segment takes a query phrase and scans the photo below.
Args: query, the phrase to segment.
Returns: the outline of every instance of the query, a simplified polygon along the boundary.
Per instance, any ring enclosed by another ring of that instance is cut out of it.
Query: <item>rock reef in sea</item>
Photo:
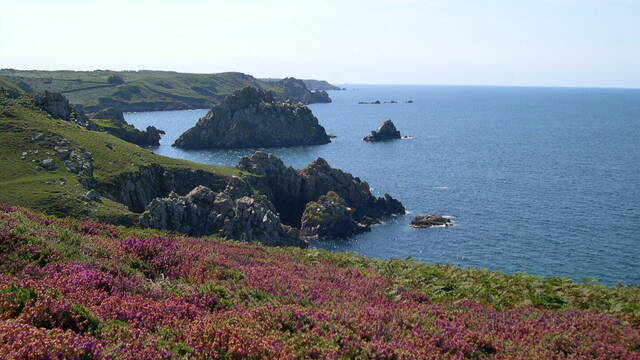
[[[391,120],[386,120],[383,124],[378,127],[377,130],[372,131],[371,134],[363,138],[364,141],[371,142],[385,141],[388,140],[401,139],[401,135]]]

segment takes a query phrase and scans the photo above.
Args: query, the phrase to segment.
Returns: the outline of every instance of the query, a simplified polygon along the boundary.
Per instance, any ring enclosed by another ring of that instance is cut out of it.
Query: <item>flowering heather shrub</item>
[[[517,359],[640,359],[640,289],[633,287],[605,287],[593,284],[578,284],[562,279],[543,279],[522,274],[505,275],[479,270],[420,264],[408,261],[383,261],[315,250],[288,249],[176,236],[149,236],[145,231],[119,228],[94,222],[52,219],[0,204],[0,270],[0,359]],[[42,248],[55,255],[42,258]]]

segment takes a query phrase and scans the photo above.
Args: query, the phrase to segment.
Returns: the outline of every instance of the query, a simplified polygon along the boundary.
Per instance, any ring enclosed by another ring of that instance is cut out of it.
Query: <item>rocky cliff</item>
[[[88,120],[87,116],[81,111],[75,108],[69,103],[68,99],[61,94],[55,92],[44,91],[44,92],[35,94],[34,99],[35,103],[52,117],[68,121],[74,122],[81,126],[90,130],[94,130],[96,129],[94,124]]]
[[[276,86],[280,87],[283,91],[276,93],[276,100],[286,102],[284,101],[295,102],[300,102],[304,104],[323,103],[330,103],[331,100],[326,91],[321,90],[311,91],[308,89],[304,81],[291,77],[289,77],[276,82]]]
[[[381,217],[397,214],[404,214],[405,210],[401,203],[387,194],[381,198],[373,196],[367,183],[339,169],[333,169],[323,158],[318,158],[304,169],[297,171],[290,167],[285,166],[282,160],[272,155],[257,151],[254,155],[242,157],[238,166],[241,169],[261,176],[248,178],[253,187],[265,194],[275,206],[285,224],[300,227],[303,214],[308,203],[316,201],[322,196],[330,192],[337,194],[352,211],[353,220],[366,226],[376,223]]]
[[[184,133],[175,141],[174,146],[189,149],[222,148],[284,147],[289,146],[325,144],[331,142],[324,128],[318,124],[318,120],[307,106],[300,104],[284,103],[276,102],[274,95],[270,92],[252,87],[246,87],[225,98],[220,105],[213,107],[208,114],[199,120],[195,126]]]
[[[185,196],[179,196],[173,192],[166,198],[155,199],[148,205],[147,210],[140,216],[140,224],[144,227],[166,230],[175,230],[193,236],[210,235],[214,234],[227,238],[251,242],[257,241],[267,245],[278,246],[290,246],[307,247],[306,242],[300,239],[296,230],[282,224],[272,204],[264,197],[243,193],[248,189],[241,179],[234,178],[223,192],[216,193],[204,186],[198,186]]]
[[[198,186],[202,185],[219,192],[224,189],[227,183],[227,178],[206,171],[186,169],[168,169],[155,163],[149,166],[140,167],[138,171],[123,173],[110,183],[97,185],[97,190],[109,199],[123,204],[133,212],[143,212],[148,204],[154,199],[166,197],[173,192],[180,195],[185,195]]]
[[[331,191],[321,197],[316,201],[307,203],[301,221],[301,236],[315,238],[340,238],[350,236],[354,234],[370,230],[368,226],[355,222],[353,215],[353,209],[347,206],[345,201],[339,195]]]

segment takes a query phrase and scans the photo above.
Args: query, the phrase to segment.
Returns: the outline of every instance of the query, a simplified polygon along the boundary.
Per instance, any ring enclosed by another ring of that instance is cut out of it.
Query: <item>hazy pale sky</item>
[[[0,0],[0,67],[21,69],[128,70],[146,69],[209,73],[237,70],[258,77],[294,77],[324,79],[338,83],[372,83],[640,87],[640,0],[271,0],[200,1],[196,0],[103,1],[93,0]]]

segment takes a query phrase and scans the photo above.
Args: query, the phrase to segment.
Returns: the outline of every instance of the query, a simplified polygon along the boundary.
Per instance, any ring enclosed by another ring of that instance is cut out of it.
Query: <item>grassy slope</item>
[[[636,359],[640,354],[640,288],[576,283],[560,278],[545,279],[521,274],[507,275],[486,271],[397,260],[385,261],[314,249],[276,248],[222,241],[213,238],[193,239],[160,232],[118,228],[93,222],[61,221],[0,204],[0,334],[0,353],[11,354],[8,359],[28,359],[44,352],[91,358],[99,354],[131,359],[156,358],[205,358],[300,359],[304,358],[377,359],[480,359],[484,358],[519,359]]]
[[[233,72],[214,74],[196,74],[156,71],[123,71],[119,72],[107,71],[31,71],[1,70],[0,75],[16,83],[23,82],[29,85],[33,91],[41,91],[48,90],[62,93],[74,104],[86,107],[97,106],[100,98],[113,98],[118,99],[128,104],[145,103],[175,103],[185,101],[202,101],[208,108],[219,98],[227,95],[241,87],[252,85],[278,91],[271,84],[260,81],[250,76]],[[127,91],[131,87],[137,87],[141,93],[132,93],[130,99],[116,96],[119,91]],[[107,79],[112,75],[120,76],[126,83],[120,85],[108,84]]]
[[[63,137],[70,141],[73,147],[83,148],[91,152],[93,156],[94,177],[98,182],[107,183],[112,179],[122,173],[135,171],[141,166],[156,164],[171,168],[185,168],[200,169],[224,175],[239,174],[236,169],[225,167],[200,164],[182,160],[163,157],[106,133],[86,130],[66,121],[49,118],[45,112],[35,109],[26,96],[19,99],[0,98],[0,202],[25,206],[52,214],[71,216],[95,216],[102,218],[130,214],[122,205],[105,200],[101,203],[86,204],[75,200],[85,193],[75,175],[66,170],[62,161],[53,154],[56,139]],[[40,160],[53,157],[58,168],[56,171],[43,171],[33,160]],[[45,141],[31,140],[36,133],[45,133]],[[21,160],[22,152],[27,152],[26,160]],[[105,144],[112,144],[112,149],[108,148]],[[45,182],[52,182],[48,186]]]

